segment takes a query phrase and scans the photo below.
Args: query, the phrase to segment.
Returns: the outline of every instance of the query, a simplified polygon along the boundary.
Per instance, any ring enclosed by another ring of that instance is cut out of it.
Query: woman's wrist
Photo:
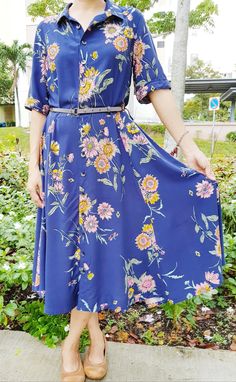
[[[200,150],[196,143],[195,143],[193,139],[189,134],[185,134],[182,138],[180,143],[179,146],[184,155],[185,156],[189,156],[193,154],[195,152]]]

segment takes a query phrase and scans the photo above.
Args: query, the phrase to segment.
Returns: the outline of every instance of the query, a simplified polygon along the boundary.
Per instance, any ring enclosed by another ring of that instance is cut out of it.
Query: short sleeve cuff
[[[136,92],[136,97],[139,103],[143,104],[147,104],[151,103],[151,101],[148,95],[149,92],[160,89],[171,89],[171,87],[170,82],[166,79],[162,79],[164,80],[158,81],[144,82],[143,84],[139,86],[138,90]]]
[[[37,99],[32,97],[28,97],[25,102],[24,107],[28,110],[33,111],[31,110],[35,110],[43,114],[44,115],[48,115],[49,111],[50,108],[48,104],[41,105],[43,104],[38,100]]]

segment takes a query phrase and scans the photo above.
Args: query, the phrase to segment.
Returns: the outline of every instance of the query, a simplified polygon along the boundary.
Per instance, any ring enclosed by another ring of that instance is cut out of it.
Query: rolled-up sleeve
[[[134,30],[133,59],[133,77],[135,94],[137,99],[139,103],[143,104],[147,104],[151,102],[148,93],[157,89],[171,89],[170,81],[168,81],[158,57],[157,53],[151,33],[149,29],[142,13],[136,8],[136,19],[135,21],[136,27]]]
[[[49,110],[49,106],[47,86],[47,53],[45,41],[43,31],[43,22],[40,22],[37,27],[34,40],[33,51],[32,64],[30,82],[27,98],[25,102],[24,107],[29,110],[36,110],[40,112],[45,115],[47,115]]]

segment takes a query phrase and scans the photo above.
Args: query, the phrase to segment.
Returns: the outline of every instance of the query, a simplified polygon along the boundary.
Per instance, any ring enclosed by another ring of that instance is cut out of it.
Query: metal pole
[[[214,150],[215,138],[215,108],[213,111],[213,122],[211,136],[211,154],[210,158],[212,158]]]

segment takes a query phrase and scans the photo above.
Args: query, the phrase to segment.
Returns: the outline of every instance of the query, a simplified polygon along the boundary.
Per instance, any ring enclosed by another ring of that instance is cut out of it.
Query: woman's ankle
[[[79,340],[75,341],[74,339],[69,337],[68,335],[64,340],[64,348],[68,349],[66,350],[70,350],[74,351],[73,350],[77,351],[79,346]]]

